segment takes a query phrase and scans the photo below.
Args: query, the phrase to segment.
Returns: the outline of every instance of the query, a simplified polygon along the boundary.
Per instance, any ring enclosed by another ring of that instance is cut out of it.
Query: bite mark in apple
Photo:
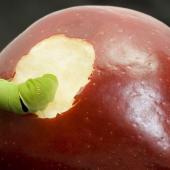
[[[51,73],[57,76],[59,85],[55,97],[54,101],[49,104],[45,110],[39,111],[36,114],[41,118],[51,118],[56,117],[57,113],[62,113],[68,110],[73,106],[74,98],[81,88],[89,83],[89,78],[93,70],[93,66],[95,58],[95,52],[93,46],[88,42],[84,40],[76,38],[70,38],[63,35],[54,35],[42,41],[34,46],[27,55],[23,56],[21,60],[18,63],[16,67],[16,73],[12,81],[17,83],[21,83],[30,78],[34,78],[42,75],[46,73]]]

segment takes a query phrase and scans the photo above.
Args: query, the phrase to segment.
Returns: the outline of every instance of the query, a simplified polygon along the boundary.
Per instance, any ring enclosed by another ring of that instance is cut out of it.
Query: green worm
[[[52,102],[55,96],[56,91],[58,84],[58,82],[56,76],[52,74],[44,74],[43,76],[32,79],[29,79],[25,82],[20,84],[16,84],[13,82],[8,81],[3,79],[0,79],[0,110],[4,110],[9,111],[20,114],[33,113],[37,111],[44,110],[50,102]]]

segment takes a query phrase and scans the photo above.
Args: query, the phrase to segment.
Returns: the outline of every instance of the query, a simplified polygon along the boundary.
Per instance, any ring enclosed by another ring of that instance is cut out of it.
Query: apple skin
[[[0,54],[0,76],[6,79],[10,79],[14,76],[16,65],[20,58],[29,52],[32,47],[42,40],[56,34],[63,34],[69,37],[79,38],[84,39],[92,44],[95,50],[96,55],[93,74],[90,82],[76,98],[75,102],[76,104],[73,108],[53,119],[39,119],[33,116],[19,116],[12,113],[6,113],[1,111],[0,118],[0,169],[58,169],[62,170],[66,169],[75,170],[123,170],[170,170],[170,75],[170,30],[168,26],[149,16],[132,10],[115,7],[89,6],[71,8],[50,14],[32,25],[7,46]],[[134,43],[138,52],[128,52],[129,44]],[[144,61],[139,58],[132,55],[139,55],[145,56]],[[122,55],[126,57],[118,59]]]

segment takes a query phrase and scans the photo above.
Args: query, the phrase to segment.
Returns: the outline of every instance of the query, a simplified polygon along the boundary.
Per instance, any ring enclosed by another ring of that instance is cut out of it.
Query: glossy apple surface
[[[62,170],[66,169],[75,170],[170,170],[170,30],[168,26],[149,16],[138,12],[126,9],[112,7],[92,6],[86,6],[72,8],[53,13],[43,18],[35,23],[19,36],[0,53],[0,76],[7,79],[12,79],[15,73],[15,69],[18,62],[25,55],[39,42],[49,37],[62,34],[71,38],[78,38],[87,41],[94,47],[95,55],[94,69],[89,82],[76,97],[76,105],[64,113],[52,119],[42,119],[32,116],[18,116],[12,113],[6,113],[1,111],[0,118],[0,169],[57,169]]]

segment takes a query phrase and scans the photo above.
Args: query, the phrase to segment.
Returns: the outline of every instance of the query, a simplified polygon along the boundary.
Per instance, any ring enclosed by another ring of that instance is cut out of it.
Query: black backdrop
[[[51,12],[68,7],[79,5],[110,5],[126,7],[147,13],[155,17],[169,25],[170,25],[170,0],[0,0],[0,51],[6,45],[15,37],[32,23],[41,17]]]

